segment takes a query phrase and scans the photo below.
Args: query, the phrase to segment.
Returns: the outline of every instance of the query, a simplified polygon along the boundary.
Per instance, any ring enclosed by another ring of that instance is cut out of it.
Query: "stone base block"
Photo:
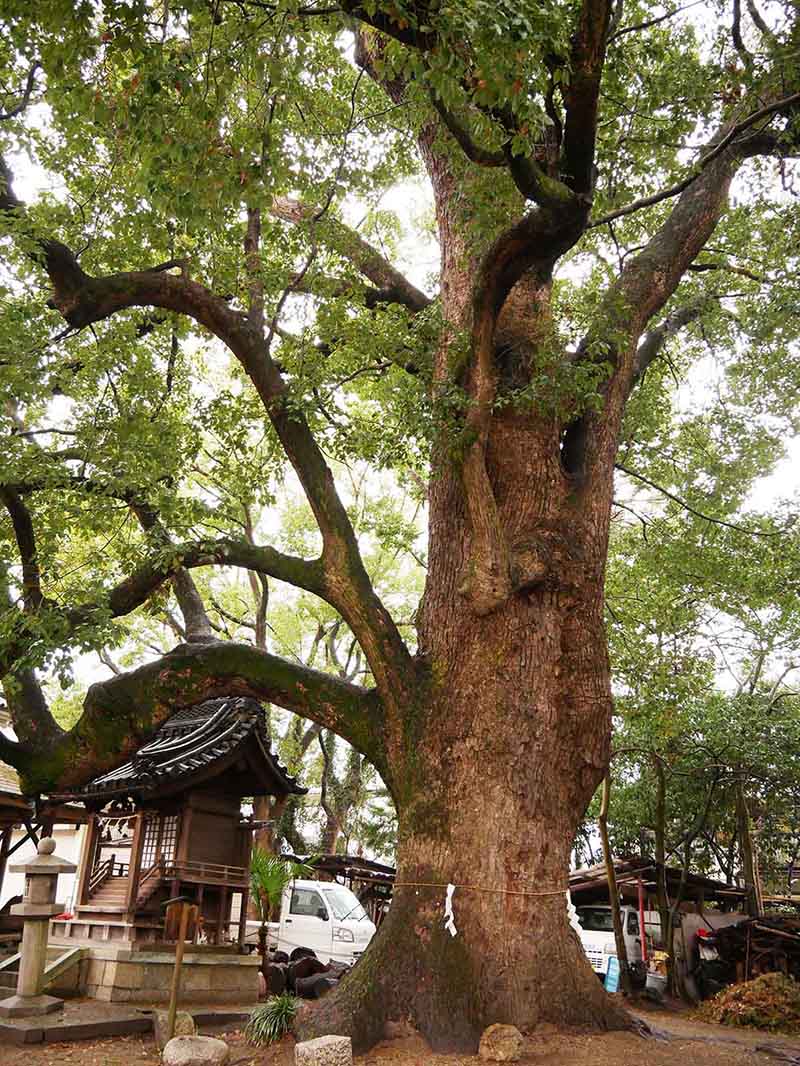
[[[32,1016],[39,1016],[54,1013],[62,1009],[64,1005],[63,1000],[48,995],[26,996],[15,995],[0,1002],[0,1017],[12,1018]]]
[[[80,992],[88,997],[111,1003],[137,1004],[167,1004],[169,1000],[174,964],[174,955],[168,951],[156,952],[133,951],[112,945],[90,945],[81,969]],[[203,1002],[257,1004],[260,960],[257,956],[193,951],[185,954],[181,975],[180,1003]]]
[[[179,1036],[193,1036],[197,1034],[194,1018],[186,1011],[176,1011],[174,1030],[172,1035],[168,1037],[168,1024],[169,1012],[157,1010],[153,1015],[153,1022],[155,1041],[161,1052],[170,1039]]]
[[[350,1037],[330,1035],[299,1043],[295,1047],[295,1066],[353,1066],[352,1045]]]
[[[229,1047],[222,1041],[214,1038],[201,1036],[178,1036],[170,1040],[166,1045],[162,1054],[163,1066],[225,1066],[229,1058]]]
[[[481,1037],[478,1054],[481,1059],[494,1062],[513,1062],[521,1058],[524,1048],[524,1039],[522,1033],[513,1025],[496,1023],[485,1029]]]

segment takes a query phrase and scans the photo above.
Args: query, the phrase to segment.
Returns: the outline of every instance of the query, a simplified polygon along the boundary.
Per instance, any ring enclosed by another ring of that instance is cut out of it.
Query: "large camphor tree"
[[[389,918],[352,976],[300,1028],[351,1033],[361,1046],[378,1037],[385,1017],[409,1016],[436,1047],[471,1048],[489,1022],[622,1024],[569,931],[563,890],[574,832],[608,764],[612,698],[602,607],[617,449],[632,450],[670,410],[671,368],[684,335],[704,336],[728,355],[739,398],[749,397],[754,421],[782,412],[793,393],[791,309],[798,229],[791,160],[800,142],[800,28],[791,3],[696,3],[683,8],[627,0],[285,2],[281,0],[5,0],[1,7],[3,302],[2,314],[4,610],[0,669],[19,742],[0,745],[33,794],[78,785],[132,749],[177,705],[228,692],[248,693],[299,713],[346,739],[377,767],[398,808],[398,886]],[[218,641],[191,571],[225,566],[289,584],[327,601],[356,638],[374,681],[366,688],[277,657],[261,645]],[[375,591],[328,458],[364,459],[427,491],[428,567],[412,645]],[[89,688],[81,719],[66,733],[53,721],[40,683],[42,666],[67,674],[70,654],[118,640],[120,621],[172,588],[182,609],[186,640],[171,652]],[[299,480],[319,530],[319,554],[289,555],[226,506],[225,489],[269,497],[286,462]],[[427,182],[442,261],[435,284],[413,284],[390,262],[391,224],[379,195],[400,180],[407,201]],[[442,922],[446,884],[456,887],[454,937]]]

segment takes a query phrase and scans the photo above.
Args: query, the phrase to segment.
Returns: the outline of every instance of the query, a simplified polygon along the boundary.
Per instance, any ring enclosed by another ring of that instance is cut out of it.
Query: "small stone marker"
[[[478,1053],[481,1059],[498,1062],[512,1062],[518,1060],[522,1055],[524,1039],[521,1033],[515,1026],[503,1024],[494,1024],[485,1029],[481,1037]]]
[[[225,1066],[229,1058],[229,1047],[222,1041],[208,1036],[174,1036],[165,1046],[162,1053],[162,1060],[163,1066]]]
[[[154,1037],[159,1050],[163,1050],[168,1040],[167,1036],[168,1028],[168,1011],[162,1010],[156,1010],[153,1015]],[[196,1026],[192,1015],[184,1011],[177,1011],[175,1019],[175,1023],[173,1036],[192,1036],[197,1034]]]
[[[295,1048],[295,1066],[352,1066],[353,1062],[351,1037],[330,1035],[297,1044]]]

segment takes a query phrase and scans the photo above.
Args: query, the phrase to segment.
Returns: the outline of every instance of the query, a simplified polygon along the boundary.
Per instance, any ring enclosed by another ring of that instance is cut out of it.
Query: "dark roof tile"
[[[96,778],[74,795],[78,798],[87,799],[123,793],[151,795],[167,788],[173,792],[176,785],[191,786],[191,777],[200,770],[205,771],[211,763],[226,759],[242,747],[251,752],[251,742],[255,741],[261,750],[266,772],[279,789],[287,793],[302,794],[306,792],[281,764],[271,749],[262,706],[254,700],[244,696],[211,700],[176,711],[159,729],[153,738],[136,752],[130,761]]]

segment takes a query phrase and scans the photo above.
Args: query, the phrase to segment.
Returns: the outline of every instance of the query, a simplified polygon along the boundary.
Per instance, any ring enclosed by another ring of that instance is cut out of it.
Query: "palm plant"
[[[258,936],[258,949],[262,959],[266,956],[267,924],[275,913],[279,912],[284,889],[296,878],[312,872],[312,867],[307,863],[297,862],[274,855],[264,849],[256,846],[252,851],[250,865],[250,893],[260,925]]]

